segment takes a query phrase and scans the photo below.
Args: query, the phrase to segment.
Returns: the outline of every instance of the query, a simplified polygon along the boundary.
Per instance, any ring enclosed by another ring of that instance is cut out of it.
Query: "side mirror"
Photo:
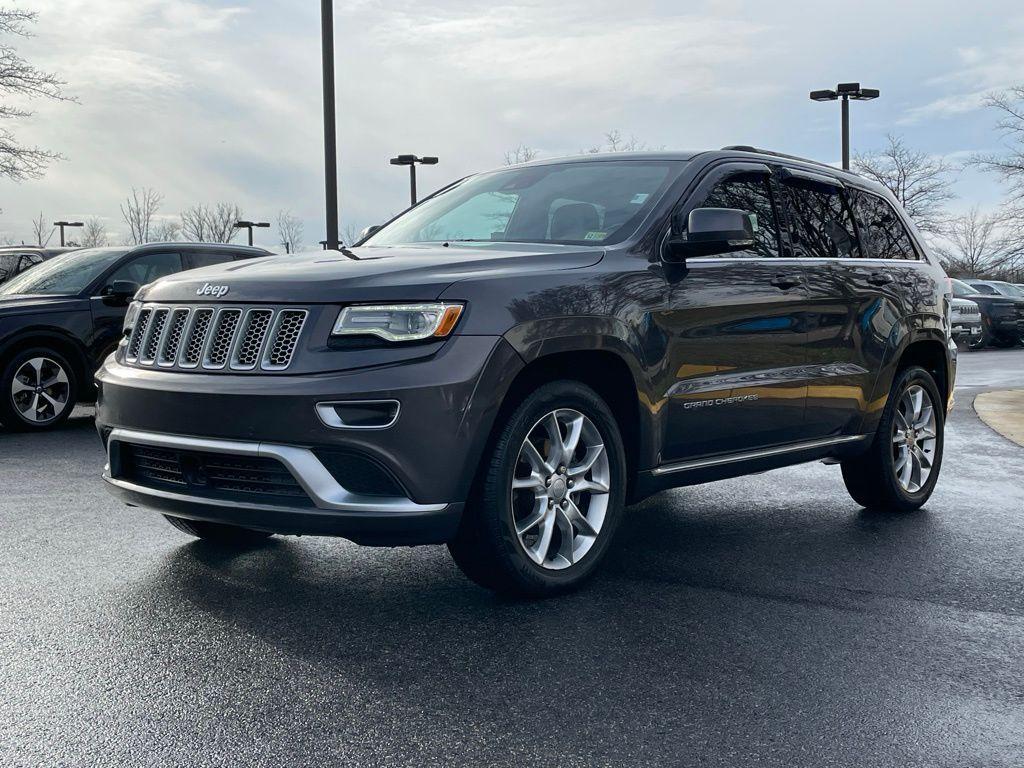
[[[105,288],[102,293],[105,303],[114,306],[120,306],[127,305],[134,297],[140,288],[140,284],[127,280],[116,280]]]
[[[678,227],[673,226],[673,234],[667,242],[665,256],[667,261],[684,261],[688,257],[708,256],[748,249],[754,245],[757,226],[755,215],[738,209],[716,208],[698,208],[691,211],[688,217],[685,235],[680,232]]]
[[[366,227],[359,233],[358,237],[357,242],[361,242],[369,237],[376,232],[382,228],[382,225],[372,225]]]

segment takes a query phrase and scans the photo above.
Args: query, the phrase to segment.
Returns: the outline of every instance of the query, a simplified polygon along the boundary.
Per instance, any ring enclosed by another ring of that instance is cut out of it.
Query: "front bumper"
[[[956,318],[955,314],[952,322],[951,333],[954,339],[959,340],[971,340],[981,337],[983,329],[981,318],[968,320]]]
[[[433,356],[403,364],[313,376],[242,376],[199,374],[139,369],[108,360],[98,373],[97,427],[107,446],[108,462],[104,477],[111,492],[128,503],[153,508],[169,514],[284,533],[336,535],[371,544],[433,543],[449,540],[454,533],[478,463],[505,390],[523,363],[508,343],[496,337],[455,337]],[[225,499],[142,481],[124,470],[119,459],[121,445],[275,459],[292,475],[308,496],[303,505],[257,493]],[[331,428],[317,416],[316,405],[325,401],[395,399],[402,404],[397,420],[385,429],[357,430]],[[362,495],[349,491],[321,461],[324,451],[347,451],[382,466],[396,480],[402,495]]]

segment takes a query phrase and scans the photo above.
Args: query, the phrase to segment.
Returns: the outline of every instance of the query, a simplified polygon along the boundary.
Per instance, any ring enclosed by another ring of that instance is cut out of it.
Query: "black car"
[[[0,247],[0,284],[3,283],[31,267],[57,255],[74,249],[71,248],[46,248],[22,245],[24,246],[6,246]]]
[[[971,300],[978,305],[982,315],[982,326],[983,330],[981,339],[972,343],[972,347],[979,348],[990,345],[1003,348],[1015,346],[1021,339],[1024,332],[1024,300],[997,290],[994,282],[970,280],[966,281],[953,279],[951,283],[954,297]]]
[[[92,377],[103,358],[116,349],[128,304],[141,285],[183,270],[270,254],[266,250],[244,246],[168,243],[144,245],[75,250],[57,255],[0,285],[0,422],[13,429],[42,429],[54,427],[66,419],[76,402],[90,402],[96,397]]]
[[[124,341],[98,372],[97,427],[109,455],[104,480],[124,502],[160,510],[178,530],[236,544],[279,533],[334,535],[373,545],[444,543],[473,580],[495,589],[536,595],[573,587],[595,570],[630,504],[661,490],[815,460],[841,463],[846,486],[858,504],[896,512],[916,509],[931,495],[941,466],[944,421],[954,384],[956,349],[950,338],[948,279],[892,196],[877,184],[824,165],[745,147],[712,152],[619,154],[532,163],[469,177],[420,202],[351,249],[213,268],[158,280],[140,292],[127,320]]]

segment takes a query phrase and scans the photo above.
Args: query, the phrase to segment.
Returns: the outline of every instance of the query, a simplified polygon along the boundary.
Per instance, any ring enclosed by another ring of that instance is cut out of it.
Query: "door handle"
[[[894,282],[894,278],[890,274],[883,272],[873,272],[868,276],[867,281],[873,285],[880,286]]]
[[[771,285],[784,290],[787,290],[801,285],[801,275],[797,274],[777,274],[770,282]]]

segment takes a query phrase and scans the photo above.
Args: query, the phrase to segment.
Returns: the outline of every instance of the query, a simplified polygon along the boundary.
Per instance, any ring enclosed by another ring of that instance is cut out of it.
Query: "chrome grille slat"
[[[165,308],[158,308],[153,311],[147,332],[138,359],[142,364],[151,364],[155,360],[157,351],[163,338],[163,334],[166,326],[169,310]]]
[[[148,304],[141,307],[130,331],[123,358],[126,364],[167,369],[229,372],[284,371],[289,368],[296,353],[309,313],[309,309],[284,306],[209,306]]]
[[[147,331],[152,313],[152,309],[148,309],[144,308],[139,312],[136,323],[131,335],[126,353],[126,358],[130,361],[137,360],[142,344],[142,339]]]
[[[297,346],[308,312],[304,310],[295,310],[285,309],[280,311],[271,334],[271,340],[264,353],[261,367],[265,370],[283,370],[289,366]]]
[[[210,369],[221,369],[225,366],[231,352],[235,335],[238,329],[242,313],[240,309],[234,308],[224,308],[219,310],[210,332],[206,351],[203,358],[203,367]]]
[[[159,353],[157,357],[157,365],[167,367],[174,366],[191,310],[187,308],[172,309],[164,342],[161,344]]]
[[[263,309],[251,309],[247,311],[231,357],[230,368],[237,370],[250,370],[256,367],[274,315],[273,310]]]
[[[206,338],[215,310],[208,308],[198,308],[194,312],[186,334],[186,340],[183,346],[178,366],[184,368],[194,368],[199,365],[206,345]]]

